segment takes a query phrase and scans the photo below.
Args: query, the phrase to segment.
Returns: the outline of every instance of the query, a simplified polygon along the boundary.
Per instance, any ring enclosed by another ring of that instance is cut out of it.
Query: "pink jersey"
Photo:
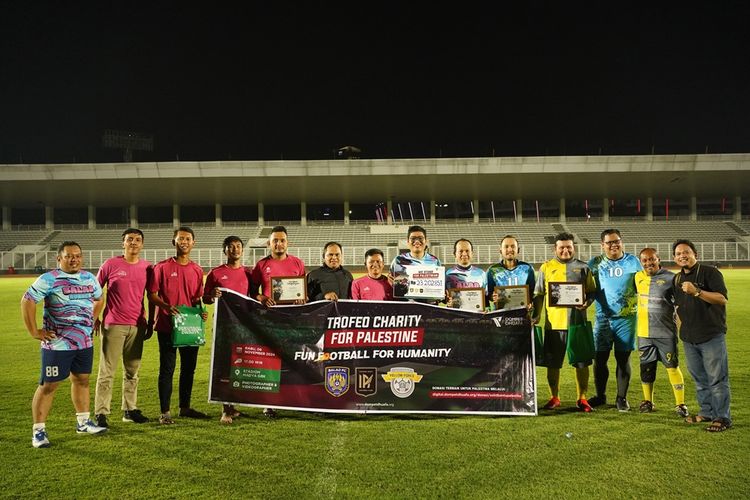
[[[238,268],[233,268],[225,264],[211,270],[207,276],[205,286],[204,297],[208,298],[210,304],[213,300],[213,294],[215,289],[220,287],[225,288],[247,295],[249,290],[249,277],[250,271],[247,267],[241,266]]]
[[[368,276],[364,276],[353,281],[351,289],[351,298],[354,300],[393,300],[393,291],[392,286],[387,278],[383,276],[379,279],[374,279]]]
[[[104,312],[104,325],[132,325],[145,324],[145,315],[143,301],[147,280],[147,272],[152,263],[142,259],[135,263],[128,263],[123,256],[117,256],[104,261],[97,274],[97,280],[102,287],[107,287],[106,304]]]
[[[295,276],[304,277],[306,274],[304,262],[300,259],[292,255],[287,254],[286,258],[282,260],[275,260],[270,255],[258,261],[252,270],[251,274],[252,288],[253,294],[260,285],[264,296],[272,297],[270,277],[290,276]]]
[[[156,293],[171,306],[185,305],[192,306],[199,304],[203,293],[203,269],[198,265],[191,261],[184,265],[179,264],[174,256],[156,264],[153,268],[153,274],[147,285],[149,293]],[[170,316],[167,311],[158,310],[157,319],[155,329],[160,332],[171,332],[172,328]]]

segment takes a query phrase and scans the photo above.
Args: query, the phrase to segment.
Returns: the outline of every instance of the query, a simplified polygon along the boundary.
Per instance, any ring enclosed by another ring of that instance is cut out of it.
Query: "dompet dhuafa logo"
[[[420,382],[423,376],[416,373],[413,369],[405,367],[394,367],[382,376],[384,381],[389,382],[391,390],[396,397],[403,398],[407,398],[413,393],[416,383]]]

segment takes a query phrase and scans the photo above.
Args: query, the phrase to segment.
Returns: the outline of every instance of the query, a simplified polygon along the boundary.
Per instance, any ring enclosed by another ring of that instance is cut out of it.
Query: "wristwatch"
[[[699,297],[701,295],[702,291],[700,288],[696,287],[696,292],[692,295],[695,297]]]

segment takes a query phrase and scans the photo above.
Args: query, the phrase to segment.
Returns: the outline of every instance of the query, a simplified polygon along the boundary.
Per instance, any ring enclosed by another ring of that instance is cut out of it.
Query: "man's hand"
[[[267,307],[270,307],[275,305],[275,301],[270,297],[263,295],[258,295],[256,298],[261,304]]]
[[[150,339],[153,335],[154,331],[154,327],[152,324],[148,324],[145,331],[144,336],[144,340],[146,340]]]
[[[93,332],[94,336],[98,336],[101,332],[101,320],[97,318],[94,323],[93,330]]]
[[[42,341],[50,341],[56,339],[56,335],[53,331],[42,329],[37,329],[36,334],[32,335],[35,338]]]
[[[336,293],[332,291],[327,293],[324,296],[325,299],[331,301],[337,301],[338,299],[338,297]]]

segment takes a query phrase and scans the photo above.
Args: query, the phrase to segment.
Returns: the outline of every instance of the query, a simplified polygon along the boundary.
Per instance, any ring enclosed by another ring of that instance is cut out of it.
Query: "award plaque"
[[[496,310],[506,310],[520,308],[527,308],[530,303],[529,289],[528,285],[515,285],[511,286],[498,286],[494,287],[493,300],[495,302]]]
[[[281,277],[271,277],[272,293],[272,298],[276,304],[290,304],[300,300],[306,300],[307,296],[306,289],[306,276],[283,276]]]
[[[568,282],[549,282],[549,295],[548,302],[551,307],[577,307],[585,304],[584,287],[582,283]]]
[[[394,278],[394,296],[411,299],[436,300],[443,300],[445,297],[445,268],[442,266],[409,265],[404,267],[404,272]]]
[[[483,312],[485,307],[485,292],[484,288],[451,288],[446,291],[451,300],[451,307],[464,310],[468,310],[478,312]]]

